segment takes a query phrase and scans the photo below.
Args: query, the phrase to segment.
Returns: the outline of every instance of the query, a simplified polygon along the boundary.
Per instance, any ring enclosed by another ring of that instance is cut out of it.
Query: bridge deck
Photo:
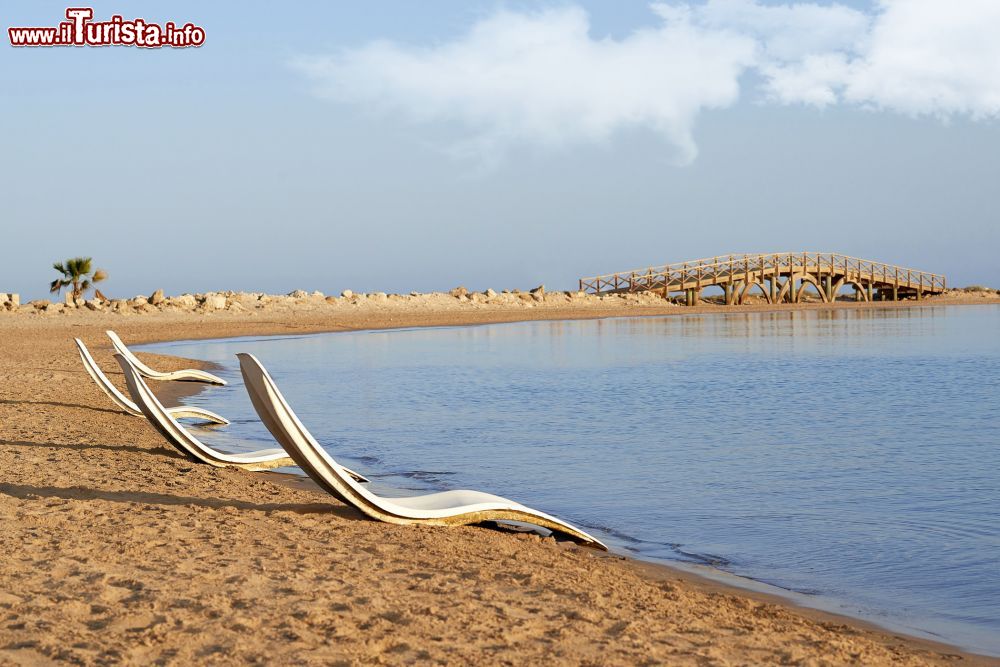
[[[743,303],[752,288],[758,285],[769,302],[799,302],[806,286],[811,284],[824,301],[833,301],[844,286],[855,288],[855,298],[873,301],[876,289],[880,298],[897,300],[901,297],[920,298],[924,295],[941,293],[946,290],[946,276],[833,253],[798,252],[789,253],[726,255],[680,263],[584,278],[579,279],[579,290],[596,294],[620,292],[659,291],[666,297],[675,292],[686,293],[689,305],[697,302],[702,289],[711,286],[723,287],[727,304]]]

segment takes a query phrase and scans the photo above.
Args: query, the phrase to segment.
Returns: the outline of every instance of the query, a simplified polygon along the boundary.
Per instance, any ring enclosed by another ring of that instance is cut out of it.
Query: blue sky
[[[992,3],[969,2],[963,14],[948,3],[916,0],[907,6],[825,2],[791,13],[775,3],[730,2],[652,7],[646,2],[435,2],[297,3],[289,14],[273,3],[107,3],[94,6],[96,16],[198,23],[208,34],[201,49],[148,51],[125,47],[29,49],[0,46],[4,146],[0,167],[4,206],[0,290],[41,298],[53,276],[51,262],[84,253],[109,271],[108,295],[217,290],[411,291],[451,288],[573,287],[578,276],[733,252],[804,250],[833,251],[947,273],[952,284],[1000,284],[998,205],[1000,80]],[[16,1],[0,10],[4,25],[57,25],[66,4]],[[898,26],[934,25],[936,39],[916,51]]]

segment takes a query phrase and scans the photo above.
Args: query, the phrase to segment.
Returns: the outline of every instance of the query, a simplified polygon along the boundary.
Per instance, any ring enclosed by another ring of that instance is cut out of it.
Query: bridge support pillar
[[[734,285],[732,282],[724,283],[723,287],[725,295],[725,305],[733,305]]]
[[[899,300],[898,295],[898,285],[893,285],[892,290],[892,300],[895,302]]]
[[[874,301],[873,294],[873,283],[868,283],[867,288],[866,286],[867,295],[867,299],[870,303]]]
[[[916,291],[916,300],[920,301],[923,297],[923,292],[922,287],[918,287]]]

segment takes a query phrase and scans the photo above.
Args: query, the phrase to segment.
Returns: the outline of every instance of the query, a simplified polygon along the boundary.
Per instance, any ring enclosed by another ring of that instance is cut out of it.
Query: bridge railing
[[[733,254],[582,278],[578,281],[580,290],[595,293],[614,291],[662,290],[681,289],[690,284],[720,284],[733,280],[736,275],[741,279],[750,274],[799,273],[840,273],[851,280],[884,283],[931,292],[945,291],[946,287],[946,276],[835,253],[801,252],[764,254]]]

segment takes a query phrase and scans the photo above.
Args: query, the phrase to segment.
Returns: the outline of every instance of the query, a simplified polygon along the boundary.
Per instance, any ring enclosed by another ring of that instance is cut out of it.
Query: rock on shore
[[[340,296],[326,296],[323,292],[298,290],[285,295],[272,295],[259,292],[210,292],[166,297],[161,289],[149,296],[137,295],[130,299],[95,298],[88,300],[67,298],[64,302],[54,303],[47,300],[34,300],[22,305],[17,294],[0,293],[0,313],[35,315],[63,315],[84,311],[110,312],[119,315],[146,315],[162,312],[208,314],[217,313],[241,313],[250,315],[273,312],[335,312],[339,309],[354,313],[412,312],[419,310],[449,311],[474,310],[509,310],[574,308],[625,309],[645,306],[662,308],[675,305],[674,301],[653,292],[647,292],[595,295],[577,291],[547,291],[543,284],[527,291],[513,290],[473,292],[461,285],[447,292],[389,294],[382,292],[358,293],[348,289],[342,291]],[[1000,290],[979,286],[952,289],[941,295],[927,297],[927,301],[949,303],[975,303],[1000,301]],[[720,297],[715,296],[714,303],[720,303]]]
[[[246,313],[342,309],[383,311],[390,310],[413,310],[430,308],[436,310],[557,308],[561,306],[606,308],[618,306],[625,307],[640,305],[663,306],[671,304],[656,293],[619,294],[596,296],[580,292],[546,291],[543,285],[526,292],[515,290],[472,292],[462,286],[446,292],[398,294],[376,293],[359,293],[344,289],[340,296],[327,296],[318,291],[297,290],[286,295],[274,295],[257,292],[210,292],[166,297],[161,289],[149,296],[137,295],[130,299],[94,299],[53,303],[47,300],[36,300],[22,305],[17,301],[0,299],[0,310],[19,314],[48,315],[66,314],[80,310],[105,311],[124,316],[153,314],[158,312],[195,313],[237,312]]]

